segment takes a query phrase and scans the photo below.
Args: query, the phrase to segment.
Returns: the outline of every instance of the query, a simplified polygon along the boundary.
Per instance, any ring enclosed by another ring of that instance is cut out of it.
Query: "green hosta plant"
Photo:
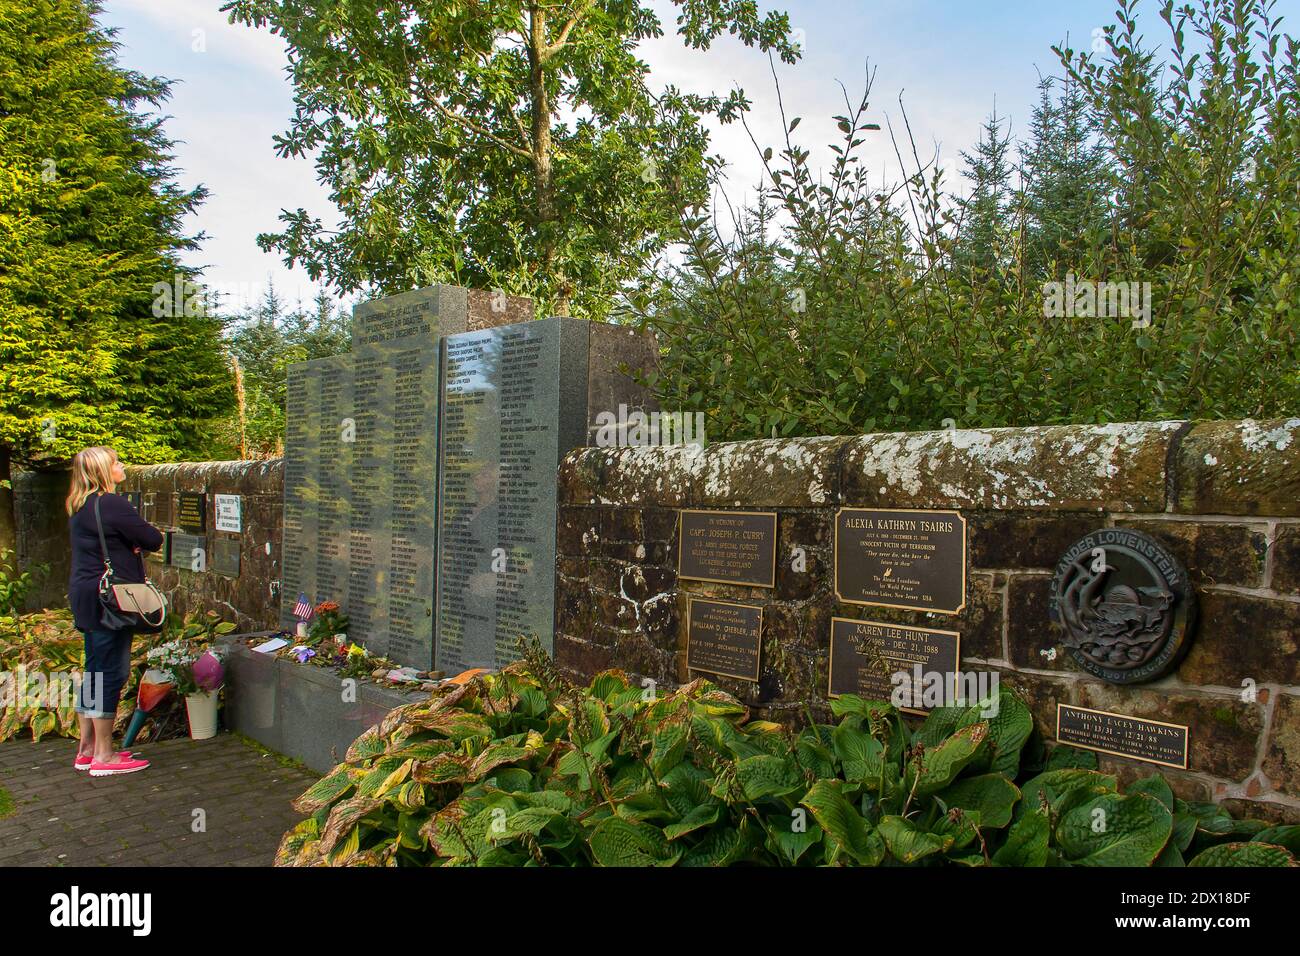
[[[1295,831],[1232,820],[1216,808],[1178,802],[1158,776],[1119,792],[1114,778],[1097,772],[1092,756],[1058,747],[1045,766],[1020,771],[1033,723],[1026,705],[1004,687],[992,717],[976,706],[939,708],[914,727],[890,704],[846,695],[832,703],[837,725],[811,724],[794,734],[774,722],[750,720],[742,703],[702,679],[656,699],[615,670],[598,675],[586,689],[569,685],[534,646],[522,662],[395,710],[354,742],[343,762],[294,802],[309,817],[283,837],[277,865],[817,866],[822,865],[1180,865],[1186,852],[1213,853],[1211,863],[1294,865]]]

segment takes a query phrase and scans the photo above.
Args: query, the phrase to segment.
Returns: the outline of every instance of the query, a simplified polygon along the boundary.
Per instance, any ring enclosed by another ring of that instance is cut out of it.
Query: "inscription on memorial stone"
[[[836,514],[834,556],[836,598],[845,603],[926,611],[943,614],[957,614],[964,608],[966,591],[966,521],[957,511],[877,510],[843,508]]]
[[[177,532],[169,534],[168,562],[172,567],[194,571],[206,571],[208,567],[205,537]]]
[[[682,510],[679,514],[679,548],[678,575],[682,578],[720,583],[748,584],[763,587],[773,587],[775,583],[776,528],[777,516],[775,512],[745,512]]]
[[[234,539],[221,538],[214,541],[211,546],[210,569],[215,573],[234,578],[239,577],[241,552],[239,541]]]
[[[687,633],[687,669],[758,682],[760,673],[762,606],[688,598]]]
[[[555,474],[561,449],[560,406],[561,339],[568,320],[549,319],[447,337],[444,350],[438,592],[437,668],[451,672],[474,667],[496,668],[517,657],[519,637],[536,636],[549,651],[553,640],[555,536]],[[578,411],[585,429],[585,401]]]
[[[1060,703],[1058,707],[1056,737],[1058,742],[1111,755],[1125,757],[1169,767],[1188,769],[1189,726],[1181,725],[1112,713]]]
[[[910,696],[904,699],[915,701],[925,685],[940,682],[945,688],[957,678],[960,656],[960,636],[958,632],[844,618],[832,617],[828,696],[851,694],[874,700],[891,700],[895,687],[908,687]],[[930,706],[900,707],[908,712],[925,713]]]
[[[202,534],[206,531],[207,503],[207,494],[182,492],[178,494],[179,502],[175,518],[176,524],[181,530],[194,534]]]

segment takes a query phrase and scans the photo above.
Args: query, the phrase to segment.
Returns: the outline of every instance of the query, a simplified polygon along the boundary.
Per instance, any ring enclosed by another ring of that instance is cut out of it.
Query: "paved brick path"
[[[0,820],[0,866],[222,865],[270,866],[282,834],[301,818],[289,803],[317,778],[309,772],[287,767],[224,732],[206,742],[179,739],[140,746],[136,751],[153,762],[148,770],[120,777],[94,778],[72,767],[77,743],[66,738],[47,738],[36,744],[23,740],[0,743],[0,786],[12,793],[17,812]],[[206,832],[192,832],[196,808],[206,812]]]

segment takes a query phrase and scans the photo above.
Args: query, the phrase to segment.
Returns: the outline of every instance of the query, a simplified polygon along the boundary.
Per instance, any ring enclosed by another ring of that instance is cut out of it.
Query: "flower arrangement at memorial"
[[[1116,776],[1098,772],[1095,754],[1063,745],[1046,752],[1026,705],[1004,685],[993,717],[982,706],[937,707],[916,727],[889,703],[844,694],[830,703],[837,724],[811,723],[797,732],[750,716],[742,702],[702,679],[657,699],[616,670],[600,674],[585,688],[570,685],[535,644],[524,659],[501,671],[435,690],[428,701],[398,707],[354,742],[342,763],[294,802],[309,818],[284,835],[276,865],[773,865],[1151,866],[1296,865],[1300,828],[1234,819],[1215,804],[1181,801],[1158,774],[1120,788]]]
[[[348,616],[342,612],[339,604],[333,601],[321,601],[314,609],[314,617],[308,629],[308,635],[302,643],[314,647],[324,644],[338,645],[347,640]]]

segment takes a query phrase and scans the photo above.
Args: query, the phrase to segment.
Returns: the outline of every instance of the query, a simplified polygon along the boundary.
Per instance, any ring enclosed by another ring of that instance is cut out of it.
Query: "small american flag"
[[[300,620],[307,621],[311,620],[314,615],[312,606],[305,592],[300,592],[299,596],[293,610],[294,616]]]

